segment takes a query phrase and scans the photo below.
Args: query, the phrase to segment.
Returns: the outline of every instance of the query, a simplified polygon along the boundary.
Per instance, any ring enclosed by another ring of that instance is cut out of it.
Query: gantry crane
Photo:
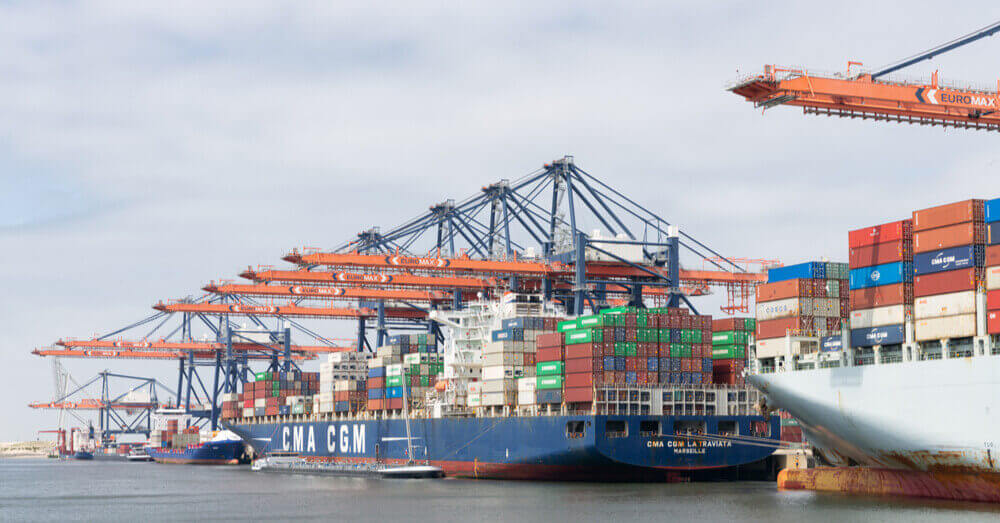
[[[976,88],[966,85],[947,85],[939,81],[936,71],[926,83],[892,80],[888,75],[922,61],[927,60],[967,44],[1000,32],[1000,21],[926,51],[871,72],[860,70],[861,63],[849,61],[846,73],[820,73],[800,68],[786,68],[766,64],[763,73],[741,78],[729,86],[729,90],[743,97],[764,110],[781,105],[801,106],[805,114],[846,117],[956,128],[1000,131],[1000,79],[995,88]]]

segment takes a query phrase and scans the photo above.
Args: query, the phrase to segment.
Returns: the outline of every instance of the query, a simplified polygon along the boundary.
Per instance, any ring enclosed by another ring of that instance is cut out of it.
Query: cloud
[[[501,5],[233,3],[226,7],[185,1],[167,4],[34,2],[0,6],[4,27],[0,40],[0,178],[5,187],[0,235],[5,296],[0,312],[12,325],[0,346],[20,373],[0,385],[7,423],[0,438],[28,438],[45,418],[26,413],[21,404],[50,395],[47,363],[26,353],[61,336],[85,336],[139,319],[157,299],[189,295],[211,278],[232,277],[247,264],[277,263],[285,250],[300,245],[333,246],[372,225],[391,226],[447,198],[461,198],[500,178],[516,178],[563,154],[574,154],[578,164],[725,254],[799,261],[824,255],[844,259],[846,229],[903,217],[912,209],[972,196],[990,197],[993,135],[812,117],[786,106],[762,114],[723,89],[726,81],[769,62],[841,70],[849,59],[881,64],[972,30],[966,12],[1000,11],[986,1],[971,11],[929,9],[931,2],[848,3],[835,10],[788,1],[750,9],[737,3],[683,5],[513,2]],[[942,68],[944,77],[992,79],[996,40],[990,39],[912,69],[914,75]],[[121,363],[122,368],[169,377],[173,366]],[[68,362],[82,374],[120,362]]]

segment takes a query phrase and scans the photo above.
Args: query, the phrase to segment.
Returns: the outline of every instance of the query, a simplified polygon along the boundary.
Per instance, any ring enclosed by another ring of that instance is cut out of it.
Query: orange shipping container
[[[757,322],[756,339],[782,338],[787,334],[800,335],[811,329],[811,319],[803,317],[791,317]]]
[[[808,279],[794,279],[758,285],[756,289],[756,299],[757,303],[772,301],[789,298],[798,297],[807,297],[812,296],[812,280]]]
[[[972,199],[916,211],[913,212],[913,231],[920,231],[928,230],[962,223],[975,221],[982,222],[984,215],[984,200]]]
[[[975,244],[981,244],[985,242],[985,225],[980,222],[968,222],[914,233],[914,253],[920,253],[953,247]]]
[[[985,265],[986,267],[996,266],[1000,265],[1000,245],[995,245],[986,248]]]

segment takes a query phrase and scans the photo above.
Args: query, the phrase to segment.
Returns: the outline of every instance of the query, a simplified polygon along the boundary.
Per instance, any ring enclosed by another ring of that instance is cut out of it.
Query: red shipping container
[[[850,292],[849,305],[849,309],[854,310],[873,308],[882,306],[895,305],[913,302],[913,293],[911,284],[907,283],[898,284],[852,290]]]
[[[594,370],[593,364],[594,358],[573,358],[565,360],[565,374],[586,372],[589,373]]]
[[[912,230],[912,220],[902,220],[898,221],[856,230],[849,232],[849,247],[852,248],[881,243],[902,240],[909,238]]]
[[[914,253],[920,253],[960,246],[985,243],[985,224],[978,222],[967,222],[915,233],[913,245]]]
[[[548,348],[538,348],[535,357],[536,362],[557,361],[563,360],[563,347],[550,347]]]
[[[1000,265],[1000,245],[995,245],[986,248],[985,265],[986,267],[996,266]]]
[[[533,366],[536,364],[535,353],[531,353],[525,352],[527,353],[523,353],[523,366]]]
[[[539,348],[558,347],[562,344],[564,337],[564,333],[553,332],[549,333],[539,334],[536,338],[536,346]]]
[[[582,358],[586,358],[590,359],[596,355],[600,355],[601,353],[600,349],[597,350],[595,355],[595,344],[591,343],[586,343],[582,344],[576,344],[567,346],[565,352],[565,359]]]
[[[793,279],[783,281],[758,285],[756,289],[756,301],[759,303],[778,300],[797,297],[807,297],[811,296],[812,286],[812,279]]]
[[[901,240],[897,241],[854,248],[851,248],[849,252],[849,267],[856,268],[868,267],[881,264],[912,260],[913,249],[911,241]]]
[[[647,378],[649,373],[647,371],[641,370],[637,372],[637,376],[636,380],[639,385],[643,385],[647,384]]]
[[[402,409],[403,405],[402,398],[393,398],[384,400],[386,404],[388,409],[395,410]]]
[[[564,401],[568,403],[587,403],[593,401],[593,387],[567,387],[564,391]]]
[[[983,221],[984,213],[984,200],[972,199],[920,210],[913,212],[913,231],[923,231],[966,222]]]
[[[969,268],[922,275],[914,277],[913,290],[914,297],[919,297],[963,291],[974,290],[976,285],[976,268]]]
[[[801,332],[809,331],[813,328],[811,318],[803,317],[791,317],[789,318],[782,318],[757,322],[756,339],[766,339],[783,337],[787,334],[797,335]]]
[[[373,377],[367,379],[367,389],[377,389],[384,388],[385,384],[385,377]]]
[[[603,385],[611,386],[615,384],[615,371],[606,371],[602,373],[602,378],[601,380]]]
[[[1000,310],[1000,290],[993,290],[987,292],[987,310],[991,311],[996,310]]]
[[[385,407],[383,406],[384,400],[380,399],[368,399],[367,402],[367,410],[381,410]]]
[[[987,330],[988,334],[1000,334],[1000,311],[989,311],[987,314]]]
[[[633,357],[625,356],[625,370],[633,372],[638,370],[637,367],[637,358]]]
[[[682,316],[681,319],[681,328],[689,329],[694,328],[693,323],[693,317],[691,316]]]
[[[647,372],[646,379],[646,383],[650,385],[654,385],[659,384],[659,374],[656,372]]]
[[[567,373],[565,376],[565,388],[582,387],[592,387],[594,383],[593,374],[588,372],[583,373]]]
[[[736,318],[724,318],[712,320],[712,330],[717,332],[724,331],[743,330],[744,320],[740,318],[738,323]]]

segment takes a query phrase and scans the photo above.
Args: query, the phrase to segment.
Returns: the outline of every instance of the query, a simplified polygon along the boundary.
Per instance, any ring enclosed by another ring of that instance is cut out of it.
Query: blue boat
[[[239,440],[223,440],[219,441],[210,441],[195,445],[177,449],[164,447],[148,448],[147,452],[157,463],[178,464],[223,465],[233,465],[250,463],[245,452],[246,448],[243,442]]]
[[[79,460],[93,460],[94,456],[92,452],[81,450],[74,452],[73,458]]]
[[[449,476],[502,479],[618,481],[681,478],[697,471],[719,471],[764,460],[772,454],[780,429],[780,420],[751,415],[725,416],[570,415],[410,419],[415,462],[438,466]],[[252,446],[258,456],[274,451],[292,452],[321,462],[407,464],[405,420],[397,418],[312,421],[302,416],[302,421],[232,423],[227,426]]]

